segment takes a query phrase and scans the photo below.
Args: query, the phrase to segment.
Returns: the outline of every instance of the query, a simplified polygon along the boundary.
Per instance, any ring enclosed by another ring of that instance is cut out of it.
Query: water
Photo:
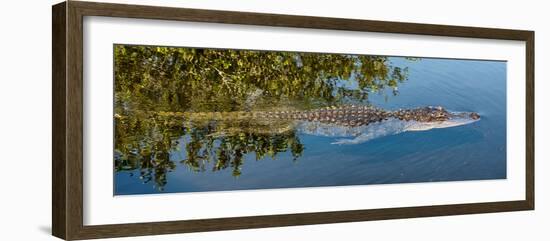
[[[480,120],[470,124],[454,127],[415,132],[406,132],[381,137],[353,145],[339,145],[331,144],[342,138],[320,136],[298,133],[298,138],[304,148],[301,157],[295,158],[289,150],[277,154],[275,158],[267,157],[257,160],[255,153],[244,154],[239,176],[235,176],[232,167],[216,171],[193,172],[179,161],[187,158],[186,146],[187,136],[175,137],[180,144],[169,153],[169,159],[175,163],[173,170],[165,173],[166,182],[161,189],[157,183],[139,178],[140,170],[119,171],[115,173],[115,195],[133,194],[235,190],[281,188],[428,182],[498,179],[506,178],[506,62],[494,61],[479,61],[424,58],[416,62],[394,57],[389,59],[394,66],[409,67],[409,78],[403,83],[398,85],[398,94],[394,96],[391,90],[369,95],[369,102],[378,107],[385,109],[409,108],[438,105],[444,106],[447,110],[477,112],[482,116]]]

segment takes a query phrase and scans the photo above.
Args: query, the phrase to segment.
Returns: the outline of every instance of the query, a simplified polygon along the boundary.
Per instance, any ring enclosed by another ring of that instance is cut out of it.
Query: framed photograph
[[[53,180],[52,235],[69,240],[331,223],[528,210],[534,209],[534,32],[530,31],[317,17],[68,1],[53,6]]]

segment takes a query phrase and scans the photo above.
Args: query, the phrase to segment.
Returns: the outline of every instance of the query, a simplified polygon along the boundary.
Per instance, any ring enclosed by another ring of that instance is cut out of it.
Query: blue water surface
[[[439,105],[454,111],[474,111],[481,115],[481,120],[471,124],[456,127],[416,132],[409,132],[383,137],[354,145],[333,145],[335,138],[324,137],[300,134],[300,139],[305,148],[302,156],[295,161],[290,153],[280,153],[274,161],[269,157],[256,161],[254,153],[247,154],[240,177],[234,177],[230,169],[213,172],[194,172],[179,164],[174,171],[168,173],[167,182],[162,191],[152,183],[144,183],[137,177],[140,171],[127,171],[115,173],[115,194],[133,194],[235,190],[304,187],[404,183],[498,179],[506,179],[506,62],[423,58],[417,61],[412,61],[392,56],[391,61],[394,66],[409,67],[409,78],[398,87],[398,94],[394,96],[391,91],[372,94],[368,98],[372,104],[385,109],[409,108]],[[176,163],[186,157],[185,149],[182,145],[179,151],[173,151],[170,158]]]

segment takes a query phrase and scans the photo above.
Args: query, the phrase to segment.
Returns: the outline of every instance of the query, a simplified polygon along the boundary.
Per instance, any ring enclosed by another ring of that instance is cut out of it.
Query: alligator
[[[177,116],[193,122],[210,122],[215,121],[223,123],[218,129],[217,135],[224,135],[230,133],[245,132],[264,133],[278,133],[292,130],[296,130],[305,134],[335,137],[354,137],[354,139],[340,139],[332,144],[358,144],[379,137],[409,131],[420,131],[438,128],[454,127],[471,123],[480,119],[480,115],[475,112],[457,112],[449,111],[440,106],[432,106],[409,109],[385,110],[371,106],[341,105],[309,110],[287,110],[253,111],[211,112],[155,112],[161,116]]]

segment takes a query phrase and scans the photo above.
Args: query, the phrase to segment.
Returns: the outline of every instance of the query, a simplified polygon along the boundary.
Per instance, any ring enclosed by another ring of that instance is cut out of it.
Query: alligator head
[[[455,112],[446,110],[441,107],[426,107],[417,109],[402,111],[398,111],[394,112],[397,118],[401,120],[412,121],[405,130],[408,131],[421,131],[440,128],[445,128],[459,126],[469,124],[477,121],[480,119],[480,115],[475,112]]]

